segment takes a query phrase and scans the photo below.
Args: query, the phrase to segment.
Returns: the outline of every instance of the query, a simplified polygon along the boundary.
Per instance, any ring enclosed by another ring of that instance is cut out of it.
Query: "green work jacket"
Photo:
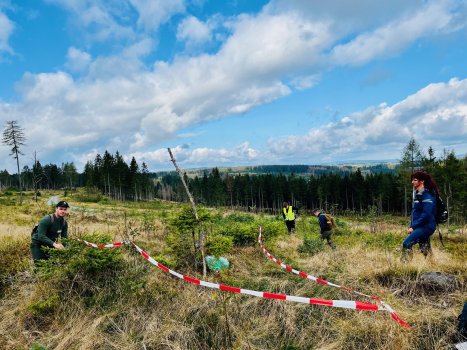
[[[55,214],[51,214],[44,217],[39,223],[37,232],[33,234],[32,239],[32,244],[37,244],[42,246],[46,246],[53,247],[53,244],[57,239],[60,235],[63,238],[68,238],[68,225],[65,219],[56,217]]]

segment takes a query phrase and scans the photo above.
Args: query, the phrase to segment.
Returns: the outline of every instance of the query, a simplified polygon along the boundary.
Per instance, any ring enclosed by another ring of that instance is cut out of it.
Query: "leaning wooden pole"
[[[207,272],[205,259],[204,248],[204,234],[201,222],[200,222],[195,203],[193,196],[192,196],[186,183],[182,171],[178,166],[170,148],[167,148],[172,162],[176,170],[179,175],[183,185],[185,189],[192,206],[192,208],[194,215],[199,227],[199,248],[201,252],[202,258],[203,273],[203,277],[206,277]]]

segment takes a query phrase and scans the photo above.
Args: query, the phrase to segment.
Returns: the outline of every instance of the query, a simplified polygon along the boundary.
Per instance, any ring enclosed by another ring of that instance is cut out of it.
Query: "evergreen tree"
[[[399,169],[400,181],[399,186],[403,189],[403,193],[404,209],[405,216],[408,216],[408,205],[411,201],[412,195],[412,191],[409,186],[409,182],[410,176],[414,171],[421,168],[425,159],[419,145],[413,137],[412,137],[407,144],[403,150],[401,160],[399,164]]]
[[[23,155],[20,149],[24,145],[26,140],[23,129],[21,128],[16,120],[8,121],[7,120],[5,128],[3,132],[2,143],[10,147],[11,154],[15,160],[16,158],[18,179],[20,194],[20,203],[22,203],[22,186],[20,169],[19,158],[19,154]]]

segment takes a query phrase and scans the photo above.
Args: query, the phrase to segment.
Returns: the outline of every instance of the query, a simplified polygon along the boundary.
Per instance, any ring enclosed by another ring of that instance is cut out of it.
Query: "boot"
[[[413,253],[412,249],[404,248],[403,248],[402,252],[401,259],[400,259],[402,263],[407,263],[411,261],[413,257]]]
[[[427,256],[432,255],[432,251],[431,247],[430,242],[425,242],[427,243],[420,244],[420,251],[427,259]]]

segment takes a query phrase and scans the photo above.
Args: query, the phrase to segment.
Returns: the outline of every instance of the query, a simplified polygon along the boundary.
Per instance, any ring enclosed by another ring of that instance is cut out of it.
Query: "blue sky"
[[[463,156],[467,150],[467,2],[463,0],[359,0],[338,0],[316,1],[288,0],[255,1],[251,0],[152,0],[0,0],[0,123],[17,119],[27,138],[20,164],[32,166],[34,151],[42,164],[73,162],[81,172],[85,163],[106,150],[123,154],[128,161],[134,157],[154,171],[172,169],[166,148],[171,147],[182,168],[268,164],[311,164],[398,159],[404,147],[413,136],[423,149],[433,146],[439,158],[446,149]],[[15,163],[5,145],[0,147],[0,168],[15,173]]]

